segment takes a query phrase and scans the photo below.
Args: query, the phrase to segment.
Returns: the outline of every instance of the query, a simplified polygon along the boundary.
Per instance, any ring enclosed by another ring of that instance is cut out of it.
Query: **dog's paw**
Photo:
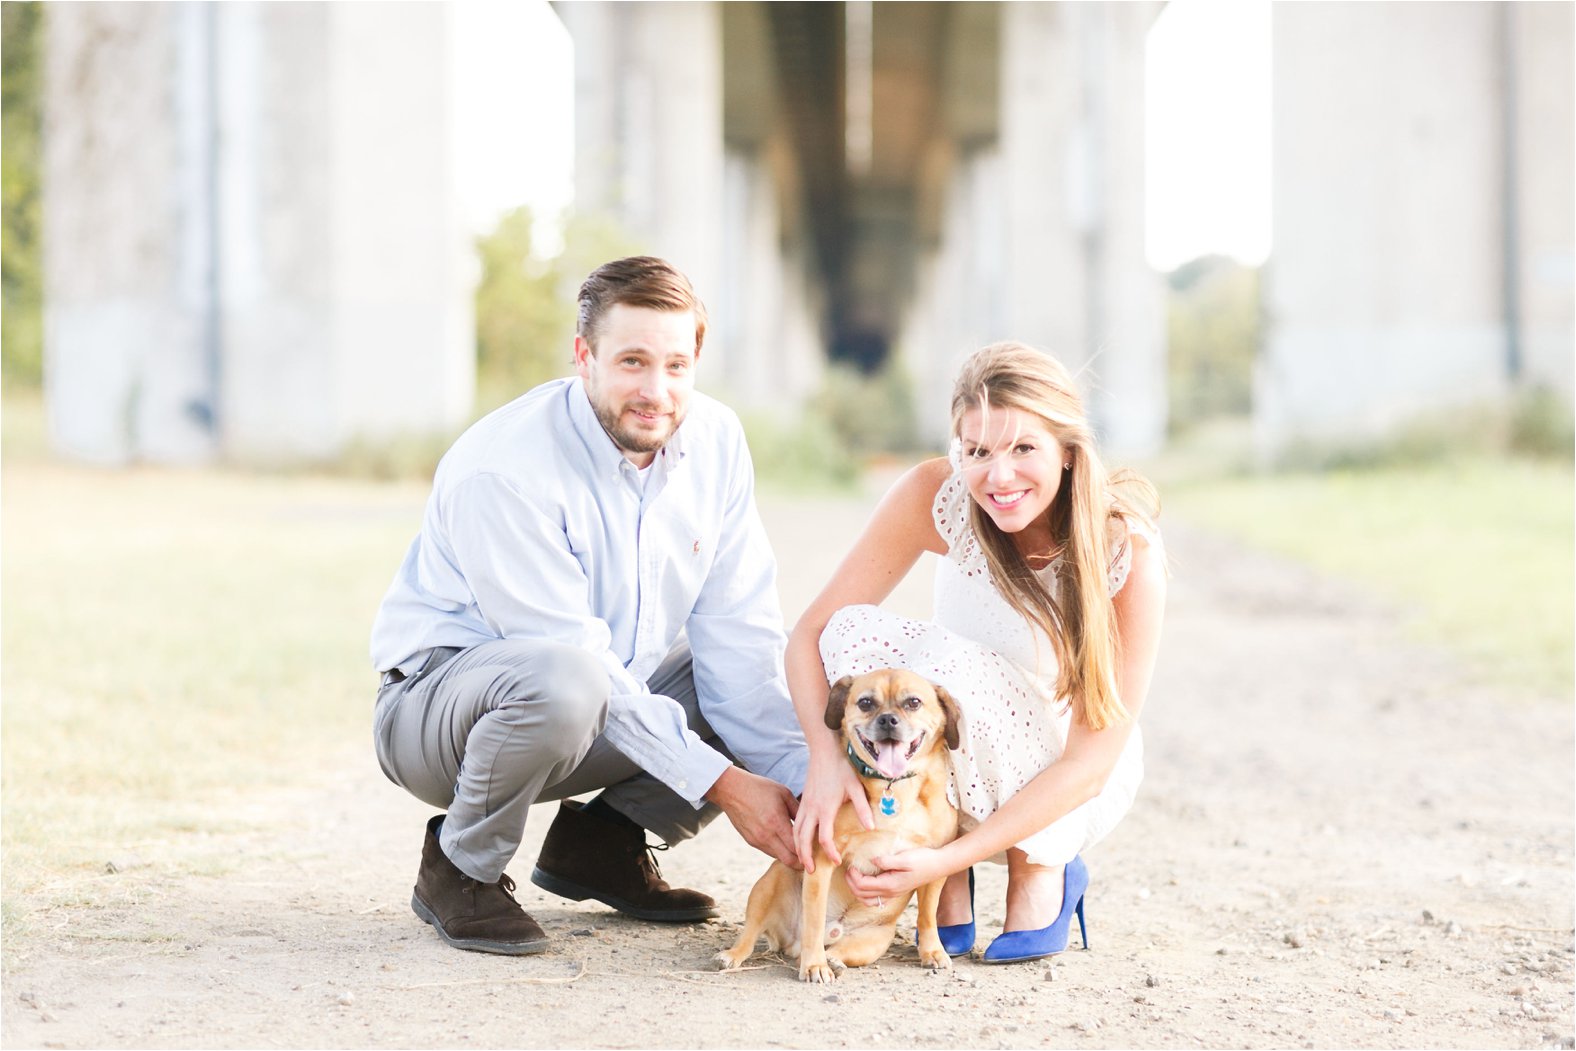
[[[945,951],[938,949],[920,952],[920,963],[929,970],[944,970],[953,968],[952,961]]]
[[[737,969],[741,966],[742,960],[736,957],[729,951],[726,950],[718,953],[712,960],[717,970],[732,970]]]
[[[812,983],[829,984],[835,982],[837,975],[837,967],[832,961],[824,962],[800,966],[800,977],[801,981]]]

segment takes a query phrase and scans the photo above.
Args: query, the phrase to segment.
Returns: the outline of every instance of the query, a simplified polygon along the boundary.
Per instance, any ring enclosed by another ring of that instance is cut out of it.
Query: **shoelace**
[[[468,889],[470,893],[476,894],[481,893],[491,888],[498,888],[509,897],[511,901],[516,901],[514,893],[518,884],[506,873],[501,875],[497,883],[489,884],[467,876],[467,882],[461,886]]]
[[[656,855],[657,851],[665,851],[671,848],[668,844],[652,844],[648,842],[643,842],[644,854],[644,861],[648,865],[655,879],[661,880],[661,871]]]

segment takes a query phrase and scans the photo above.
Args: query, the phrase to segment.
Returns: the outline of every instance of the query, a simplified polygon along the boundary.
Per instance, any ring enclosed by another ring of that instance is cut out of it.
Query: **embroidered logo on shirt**
[[[701,545],[699,539],[695,539],[693,546],[692,551],[696,554],[700,553]]]

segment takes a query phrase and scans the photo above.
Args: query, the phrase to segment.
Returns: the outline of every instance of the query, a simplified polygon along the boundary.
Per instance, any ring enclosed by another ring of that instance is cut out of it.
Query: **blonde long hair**
[[[1093,432],[1071,377],[1063,365],[1048,354],[1014,341],[989,345],[969,356],[959,372],[952,399],[952,433],[957,438],[964,415],[976,408],[1017,409],[1039,418],[1059,443],[1069,468],[1048,513],[1054,548],[1060,549],[1059,590],[1053,591],[1031,567],[1010,536],[999,529],[978,502],[970,499],[970,522],[984,552],[992,580],[1008,604],[1050,639],[1058,662],[1057,695],[1069,698],[1074,715],[1095,731],[1129,718],[1116,688],[1115,675],[1120,646],[1108,584],[1111,555],[1107,524],[1111,517],[1136,518],[1150,524],[1158,513],[1158,497],[1152,485],[1136,472],[1122,470],[1108,476],[1097,453]]]

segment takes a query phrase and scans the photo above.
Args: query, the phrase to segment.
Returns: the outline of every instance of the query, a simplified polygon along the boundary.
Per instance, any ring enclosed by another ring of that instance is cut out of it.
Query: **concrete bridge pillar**
[[[940,188],[939,227],[919,261],[916,296],[904,324],[901,344],[922,392],[921,416],[935,441],[945,437],[951,378],[961,357],[988,342],[1011,338],[1048,350],[1080,375],[1087,404],[1107,447],[1117,458],[1154,452],[1165,440],[1166,409],[1163,287],[1144,257],[1143,127],[1144,43],[1158,4],[1006,4],[958,5],[946,46],[969,49],[944,61],[948,145]],[[980,77],[994,77],[993,90],[981,91]],[[995,97],[995,105],[968,101]]]
[[[1273,16],[1274,93],[1274,250],[1265,287],[1266,342],[1255,379],[1255,438],[1261,458],[1273,461],[1299,445],[1353,447],[1385,437],[1413,418],[1491,401],[1528,382],[1547,382],[1571,397],[1573,189],[1572,17],[1570,4],[1458,4],[1275,5]]]
[[[355,438],[450,429],[464,421],[473,397],[474,360],[464,243],[449,188],[448,13],[439,4],[65,4],[48,11],[45,119],[46,393],[54,442],[63,453],[96,462],[234,460],[280,462],[329,459]]]
[[[213,11],[204,5],[60,4],[48,11],[44,151],[45,379],[52,440],[60,452],[97,463],[116,464],[142,458],[170,462],[201,461],[218,452],[216,319],[211,312],[213,187],[211,154],[214,120],[212,93],[204,89],[210,73]]]
[[[1158,6],[1152,4],[1002,4],[1001,154],[1005,183],[1007,306],[1004,330],[1010,337],[1043,347],[1083,374],[1088,404],[1108,448],[1120,456],[1153,452],[1164,442],[1166,413],[1163,292],[1144,255],[1143,128],[1144,43]]]
[[[722,278],[724,173],[721,14],[718,3],[692,1],[639,3],[622,0],[604,3],[558,3],[554,7],[575,42],[576,103],[575,155],[576,209],[612,217],[642,249],[667,259],[686,273],[708,306],[720,296]]]
[[[792,151],[784,135],[769,31],[763,5],[686,0],[679,2],[554,3],[573,40],[576,65],[576,209],[610,217],[637,248],[668,259],[689,276],[712,316],[699,381],[740,409],[780,412],[801,402],[817,385],[824,356],[823,337],[814,320],[820,309],[802,258]]]

